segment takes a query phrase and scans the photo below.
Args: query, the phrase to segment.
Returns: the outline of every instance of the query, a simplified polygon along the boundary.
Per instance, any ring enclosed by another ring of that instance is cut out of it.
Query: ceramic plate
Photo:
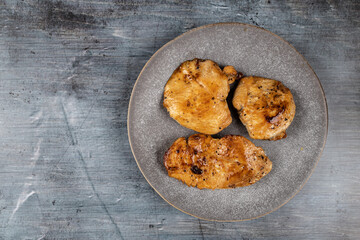
[[[176,208],[190,215],[203,219],[221,221],[236,221],[247,220],[259,217],[276,210],[290,200],[303,186],[309,178],[319,159],[325,144],[327,133],[327,106],[323,90],[317,76],[302,55],[295,50],[289,43],[276,35],[264,29],[250,25],[238,23],[223,23],[204,26],[192,30],[172,40],[155,53],[143,68],[134,86],[129,105],[128,120],[128,132],[131,148],[139,168],[148,182],[164,200]],[[230,134],[245,136],[258,146],[262,147],[273,164],[272,171],[258,182],[250,186],[241,188],[216,190],[200,190],[196,188],[189,187],[177,180],[169,177],[163,163],[163,155],[176,139],[180,137],[187,137],[196,133],[183,127],[170,117],[166,110],[162,105],[164,86],[173,72],[182,62],[193,58],[210,59],[216,62],[221,66],[231,65],[246,76],[254,75],[278,80],[284,83],[292,92],[296,106],[296,114],[294,120],[287,131],[287,138],[277,141],[254,140],[250,138],[245,128],[240,121],[230,102],[236,83],[232,84],[228,100],[233,120],[231,125],[215,136],[220,137]]]

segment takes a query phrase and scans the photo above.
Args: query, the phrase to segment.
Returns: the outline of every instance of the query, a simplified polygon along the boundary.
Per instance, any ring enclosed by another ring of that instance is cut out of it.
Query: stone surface
[[[0,121],[1,125],[0,192],[0,239],[240,239],[360,239],[360,214],[359,163],[360,127],[359,34],[360,3],[356,1],[184,1],[91,1],[26,1],[0,0]],[[324,87],[329,109],[329,133],[324,153],[308,183],[290,202],[275,212],[255,220],[236,223],[222,223],[199,220],[175,209],[161,199],[145,180],[134,161],[127,138],[127,108],[132,88],[142,68],[156,50],[175,37],[193,28],[212,23],[231,21],[248,23],[268,29],[291,43],[310,63]]]

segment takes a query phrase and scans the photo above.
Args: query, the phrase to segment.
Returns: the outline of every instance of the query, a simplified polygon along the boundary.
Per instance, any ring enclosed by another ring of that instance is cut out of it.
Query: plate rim
[[[264,28],[257,26],[245,23],[235,22],[219,22],[221,23],[216,23],[204,25],[190,30],[183,33],[168,42],[158,49],[150,58],[146,63],[140,72],[134,84],[129,101],[128,107],[127,118],[127,128],[129,144],[131,149],[132,154],[140,171],[148,183],[162,199],[166,201],[170,205],[176,209],[184,213],[196,218],[208,221],[223,222],[239,222],[253,220],[274,212],[286,204],[299,193],[308,181],[312,175],[323,153],[326,144],[328,132],[328,107],[326,98],[324,90],[320,81],[317,75],[311,66],[303,55],[293,46],[289,42],[285,40],[281,37],[274,33]],[[132,142],[130,134],[130,123],[129,119],[130,113],[130,107],[131,107],[134,94],[134,91],[139,80],[147,66],[157,54],[167,46],[184,36],[190,33],[207,28],[220,25],[237,25],[246,26],[250,28],[255,28],[269,33],[285,43],[291,47],[304,61],[313,73],[316,78],[321,90],[321,94],[323,98],[325,106],[326,120],[326,131],[324,137],[324,141],[319,154],[317,158],[314,166],[311,170],[309,176],[305,180],[298,190],[285,201],[281,204],[275,208],[270,211],[260,215],[251,218],[245,219],[235,219],[225,220],[209,219],[197,216],[191,213],[187,212],[176,206],[166,199],[149,181],[142,170],[133,150]]]

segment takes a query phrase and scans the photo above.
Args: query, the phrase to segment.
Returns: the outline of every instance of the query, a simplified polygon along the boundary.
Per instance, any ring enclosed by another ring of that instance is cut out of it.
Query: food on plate
[[[252,142],[241,136],[228,135],[220,139],[215,139],[208,135],[200,134],[191,135],[187,141],[185,138],[178,138],[167,151],[164,156],[164,164],[168,172],[169,176],[177,179],[190,186],[199,188],[218,189],[242,187],[253,184],[269,173],[272,168],[272,163],[266,155],[261,147],[256,147]]]
[[[259,139],[278,140],[286,137],[286,130],[290,125],[294,118],[295,114],[295,105],[291,91],[279,81],[258,77],[250,76],[241,79],[235,91],[233,99],[233,105],[238,111],[241,122],[245,125],[250,137],[254,139]]]
[[[232,121],[231,115],[226,100],[230,89],[229,85],[239,78],[242,74],[237,72],[232,66],[226,66],[223,70],[214,62],[210,60],[193,59],[182,63],[173,73],[166,84],[164,92],[164,98],[163,105],[168,111],[171,117],[177,121],[180,125],[204,134],[216,134],[228,126]]]

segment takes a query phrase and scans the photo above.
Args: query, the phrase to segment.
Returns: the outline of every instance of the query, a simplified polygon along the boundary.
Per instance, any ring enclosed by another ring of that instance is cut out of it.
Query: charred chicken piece
[[[183,62],[173,73],[166,84],[164,92],[164,98],[163,105],[168,111],[171,117],[177,121],[180,125],[198,132],[208,134],[216,134],[228,126],[232,121],[231,115],[227,104],[226,99],[230,90],[229,85],[241,76],[232,66],[226,66],[223,70],[214,62],[210,60],[193,59],[193,60]]]
[[[218,189],[242,187],[254,184],[271,171],[272,167],[272,163],[265,154],[263,149],[255,146],[252,142],[241,136],[228,135],[220,139],[215,139],[208,135],[200,134],[196,134],[189,137],[188,141],[184,138],[178,138],[164,155],[164,164],[170,177],[176,178],[189,186],[196,187],[200,189],[206,188],[211,189]]]
[[[242,78],[234,93],[233,101],[233,105],[238,111],[241,122],[245,125],[251,138],[256,139],[278,140],[286,137],[286,130],[290,125],[294,118],[296,109],[292,94],[288,88],[283,85],[280,81],[258,77],[251,76]]]

